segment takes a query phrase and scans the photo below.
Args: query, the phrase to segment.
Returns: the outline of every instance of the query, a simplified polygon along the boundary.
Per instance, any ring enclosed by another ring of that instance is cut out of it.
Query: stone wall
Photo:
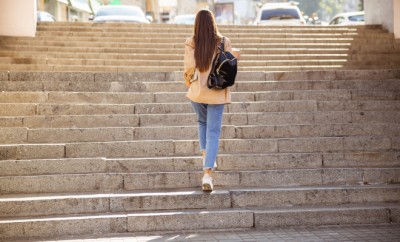
[[[396,38],[400,38],[400,0],[385,0],[384,3],[380,0],[365,0],[364,4],[365,12],[365,20],[366,24],[380,24],[391,33],[394,33]]]

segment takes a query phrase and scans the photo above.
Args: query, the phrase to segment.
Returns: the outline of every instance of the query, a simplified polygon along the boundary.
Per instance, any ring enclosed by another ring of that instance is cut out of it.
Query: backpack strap
[[[220,48],[222,52],[226,52],[224,50],[224,37],[222,37],[221,41]]]

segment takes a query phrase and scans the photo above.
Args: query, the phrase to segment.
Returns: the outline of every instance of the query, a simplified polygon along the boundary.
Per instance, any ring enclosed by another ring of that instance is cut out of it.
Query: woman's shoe
[[[202,179],[202,190],[205,191],[212,191],[213,189],[212,177],[208,174],[204,174],[204,175]]]

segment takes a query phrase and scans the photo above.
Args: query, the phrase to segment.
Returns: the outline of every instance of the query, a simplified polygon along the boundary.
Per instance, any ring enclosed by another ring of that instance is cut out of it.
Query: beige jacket
[[[185,44],[184,65],[184,75],[185,83],[189,88],[186,97],[193,101],[198,103],[213,104],[224,104],[231,103],[231,96],[229,87],[222,90],[210,89],[207,86],[207,81],[209,74],[211,70],[211,66],[206,72],[202,72],[198,73],[198,78],[190,83],[190,80],[195,71],[194,45],[192,36],[186,40]],[[231,42],[226,36],[225,38],[224,47],[226,51],[232,52]]]

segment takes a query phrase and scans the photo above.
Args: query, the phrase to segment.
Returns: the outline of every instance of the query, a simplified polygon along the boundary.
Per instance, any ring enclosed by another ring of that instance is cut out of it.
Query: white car
[[[37,22],[55,22],[56,20],[54,16],[47,12],[41,11],[37,11]]]
[[[296,26],[300,26],[305,25],[305,20],[302,15],[298,7],[297,8],[298,3],[291,1],[292,2],[280,3],[267,3],[263,5],[261,9],[260,9],[254,22],[254,25],[268,25],[289,26],[293,25]]]
[[[193,25],[195,21],[196,15],[192,14],[188,14],[190,15],[179,15],[174,18],[174,22],[173,20],[172,23],[177,24],[182,24]]]
[[[361,12],[354,12],[342,13],[335,16],[329,21],[329,25],[363,25],[365,24],[364,19],[365,14],[362,10]]]
[[[93,19],[91,19],[95,22],[127,22],[146,23],[150,23],[150,22],[145,16],[143,12],[140,8],[136,6],[114,5],[107,5],[105,6],[101,6],[96,13]]]

